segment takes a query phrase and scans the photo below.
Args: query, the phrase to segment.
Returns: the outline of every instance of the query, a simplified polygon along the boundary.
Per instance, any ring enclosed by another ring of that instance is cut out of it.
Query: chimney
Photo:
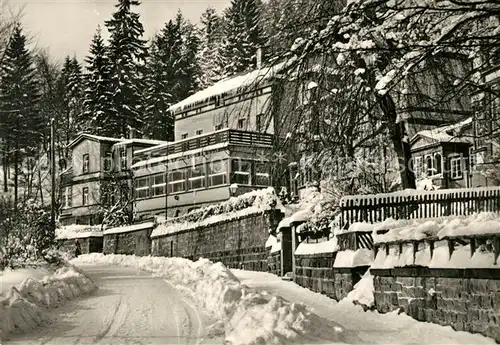
[[[129,139],[135,139],[137,135],[136,130],[137,129],[131,128],[129,130]]]
[[[256,67],[257,69],[261,69],[262,65],[262,49],[260,46],[257,50],[256,55]]]

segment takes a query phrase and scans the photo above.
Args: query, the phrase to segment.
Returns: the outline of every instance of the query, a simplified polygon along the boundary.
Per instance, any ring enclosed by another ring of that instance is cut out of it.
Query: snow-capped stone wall
[[[152,252],[153,256],[181,257],[196,260],[200,258],[207,258],[214,262],[221,262],[229,268],[241,268],[258,271],[268,271],[268,257],[269,251],[266,247],[270,229],[275,229],[282,216],[281,210],[270,210],[262,213],[252,213],[233,219],[223,219],[216,223],[210,223],[180,231],[159,235],[152,238]]]
[[[150,237],[155,225],[155,222],[146,222],[137,224],[104,230],[104,237],[103,254],[120,254],[141,256],[145,256],[151,254],[151,239]]]

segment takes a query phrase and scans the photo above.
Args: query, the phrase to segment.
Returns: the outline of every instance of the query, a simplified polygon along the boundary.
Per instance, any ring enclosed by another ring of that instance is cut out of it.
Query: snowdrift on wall
[[[256,190],[231,198],[224,202],[203,207],[192,211],[183,216],[172,218],[166,220],[158,218],[159,225],[152,232],[151,237],[157,237],[182,231],[189,229],[208,226],[224,221],[233,220],[254,214],[262,214],[267,211],[284,209],[273,187],[269,187],[261,190]]]
[[[118,265],[142,269],[167,280],[179,289],[191,295],[198,305],[205,308],[219,320],[225,334],[225,344],[236,344],[240,345],[261,344],[319,343],[324,344],[338,341],[339,335],[328,321],[308,311],[304,305],[296,303],[291,303],[278,296],[263,292],[258,292],[245,286],[221,263],[213,263],[205,259],[201,259],[195,262],[183,258],[138,257],[122,255],[104,255],[96,253],[92,253],[75,258],[71,263],[80,264],[89,263],[93,264]]]
[[[12,286],[5,296],[0,295],[0,339],[10,333],[18,333],[29,332],[46,321],[45,309],[59,306],[67,301],[89,293],[97,288],[90,278],[86,277],[81,271],[74,267],[64,267],[59,269],[52,275],[46,276],[42,279],[26,278],[22,283],[17,286]]]

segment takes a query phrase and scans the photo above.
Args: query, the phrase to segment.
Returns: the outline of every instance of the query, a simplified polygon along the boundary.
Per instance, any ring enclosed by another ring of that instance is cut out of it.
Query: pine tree
[[[144,133],[147,137],[162,140],[173,140],[174,132],[174,119],[168,111],[169,106],[172,104],[172,84],[176,83],[175,68],[176,64],[180,59],[181,42],[180,33],[171,20],[160,33],[156,35],[151,44],[147,67],[145,82],[145,122]]]
[[[58,84],[60,107],[62,113],[60,117],[56,117],[56,125],[59,133],[64,133],[65,146],[67,145],[83,125],[82,113],[83,93],[82,83],[83,83],[81,67],[75,57],[71,58],[66,55],[62,68]],[[67,157],[68,152],[64,153]]]
[[[200,87],[205,88],[220,80],[222,72],[220,65],[221,58],[219,49],[222,43],[223,28],[222,24],[222,20],[217,14],[214,8],[209,7],[201,16],[200,41],[200,47],[198,55],[198,60],[201,72],[200,79]]]
[[[108,51],[110,63],[112,67],[111,74],[111,87],[113,98],[112,100],[114,117],[109,126],[110,130],[113,126],[114,133],[119,133],[124,136],[127,137],[131,129],[140,130],[143,124],[141,119],[142,113],[142,84],[143,64],[146,58],[147,50],[145,46],[145,42],[142,38],[144,31],[143,26],[140,21],[139,14],[131,11],[131,7],[140,5],[140,2],[136,0],[119,0],[116,6],[117,10],[105,24],[110,34],[109,46]]]
[[[90,53],[85,60],[87,72],[85,76],[85,84],[83,108],[83,117],[88,125],[83,129],[94,134],[109,135],[113,135],[113,127],[109,128],[112,119],[116,117],[111,103],[112,97],[110,79],[110,72],[111,68],[104,42],[101,35],[101,30],[99,26],[94,36],[90,48]]]
[[[196,28],[189,21],[185,20],[181,12],[179,10],[175,22],[180,32],[182,41],[181,58],[178,65],[179,71],[178,70],[179,75],[180,87],[176,95],[174,101],[179,101],[199,90],[200,82],[200,69],[197,57],[200,44],[200,40],[197,34]]]
[[[221,50],[221,66],[223,71],[223,75],[227,76],[244,71],[255,68],[257,60],[257,52],[259,48],[265,49],[266,39],[260,23],[260,12],[257,0],[232,0],[230,6],[225,13],[225,38]]]
[[[38,149],[43,137],[42,133],[45,127],[38,110],[39,97],[39,89],[32,57],[26,46],[26,37],[23,33],[20,24],[16,24],[8,44],[1,69],[0,96],[0,137],[3,141],[8,162],[14,165],[14,200],[17,206],[18,196],[18,184],[22,159],[26,156],[31,154]]]

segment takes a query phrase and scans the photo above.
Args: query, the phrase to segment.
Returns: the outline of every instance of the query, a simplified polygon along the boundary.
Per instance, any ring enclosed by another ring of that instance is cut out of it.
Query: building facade
[[[444,126],[429,130],[420,131],[411,139],[412,167],[417,180],[428,179],[432,180],[433,184],[441,189],[456,188],[465,188],[473,186],[473,177],[476,167],[472,153],[473,146],[472,125],[472,117],[463,121],[452,125]]]
[[[174,142],[134,151],[134,163],[132,167],[134,178],[134,208],[136,219],[146,218],[155,215],[180,216],[191,210],[210,204],[225,201],[231,197],[256,189],[272,185],[269,163],[274,141],[274,118],[271,106],[275,68],[264,68],[245,74],[226,79],[187,98],[169,109],[175,117],[175,138]]]
[[[163,143],[162,141],[137,139],[121,139],[98,136],[81,133],[67,146],[71,152],[71,159],[66,170],[61,173],[61,200],[59,221],[63,225],[77,224],[88,225],[94,225],[102,223],[103,197],[103,188],[106,182],[112,179],[120,179],[130,184],[132,183],[130,168],[132,164],[134,150],[141,149]]]

